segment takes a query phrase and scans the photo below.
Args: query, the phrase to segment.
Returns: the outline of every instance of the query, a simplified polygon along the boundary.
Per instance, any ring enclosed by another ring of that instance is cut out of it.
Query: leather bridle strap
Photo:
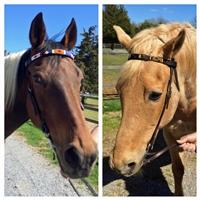
[[[149,163],[156,159],[162,155],[170,149],[171,149],[178,146],[178,144],[177,143],[173,144],[171,146],[167,146],[165,147],[161,150],[157,152],[151,153],[146,153],[146,155],[152,156],[147,159],[146,157],[142,162],[142,165],[140,166],[144,166]]]
[[[43,132],[44,132],[46,137],[50,139],[52,142],[52,139],[49,133],[49,129],[45,120],[43,116],[40,108],[35,96],[33,89],[32,90],[29,86],[28,88],[28,93],[31,99],[32,105],[33,105],[35,114],[39,116],[41,124],[41,128]]]
[[[70,58],[70,59],[74,60],[74,58],[73,54],[69,51],[67,51],[63,49],[52,49],[50,50],[41,50],[40,52],[36,53],[30,57],[30,58],[26,60],[25,65],[26,67],[31,63],[36,60],[42,57],[56,55]]]
[[[165,111],[168,107],[169,101],[171,97],[171,87],[173,75],[173,73],[176,81],[176,85],[179,92],[180,90],[177,73],[176,68],[177,64],[174,58],[170,59],[168,59],[160,57],[151,56],[144,54],[131,54],[128,60],[134,60],[151,61],[161,63],[166,65],[169,67],[170,71],[169,81],[168,81],[165,99],[163,107],[159,118],[156,126],[153,133],[152,137],[149,142],[147,146],[146,151],[145,157],[143,161],[142,165],[149,163],[160,156],[168,150],[177,146],[177,144],[174,144],[170,146],[168,146],[157,152],[153,153],[149,153],[154,147],[154,146],[159,130],[160,123],[164,114]],[[151,155],[149,154],[153,155],[149,158],[146,158],[146,156]]]

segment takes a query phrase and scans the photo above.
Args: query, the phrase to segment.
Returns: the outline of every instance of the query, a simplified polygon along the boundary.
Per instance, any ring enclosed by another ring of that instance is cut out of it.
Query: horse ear
[[[173,58],[181,48],[184,42],[186,33],[185,34],[185,30],[184,29],[180,31],[177,37],[174,38],[169,41],[162,47],[163,53],[163,57],[166,58]]]
[[[124,31],[121,27],[114,25],[113,27],[116,32],[117,36],[118,39],[121,44],[128,50],[129,50],[129,47],[131,40],[130,36],[124,32]]]
[[[77,28],[76,23],[73,17],[72,19],[69,26],[67,28],[65,32],[65,34],[61,41],[61,42],[64,46],[66,49],[71,50],[73,48],[74,48],[77,38]]]
[[[44,41],[46,38],[46,30],[45,25],[43,20],[43,16],[41,12],[33,19],[33,20],[31,24],[31,27],[29,33],[29,39],[31,44],[33,48],[37,48],[38,46],[42,45]]]

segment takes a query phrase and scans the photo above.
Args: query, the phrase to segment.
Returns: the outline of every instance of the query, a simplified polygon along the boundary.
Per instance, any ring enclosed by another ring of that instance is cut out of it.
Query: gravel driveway
[[[36,152],[32,147],[28,145],[24,142],[22,137],[13,135],[6,139],[5,146],[5,196],[80,196],[92,196],[92,194],[86,185],[79,179],[75,180],[70,180],[66,179],[61,176],[59,167],[52,164]],[[75,187],[77,191],[74,190],[73,186]]]

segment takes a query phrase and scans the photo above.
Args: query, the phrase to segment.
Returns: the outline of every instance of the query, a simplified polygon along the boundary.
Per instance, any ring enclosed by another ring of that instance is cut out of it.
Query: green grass
[[[111,113],[111,112],[109,113],[104,113],[103,120],[103,131],[104,135],[109,134],[118,129],[120,122],[121,117],[120,112]]]
[[[86,98],[85,103],[88,104],[96,106],[98,106],[98,99]]]
[[[41,154],[46,158],[50,160],[50,162],[54,164],[58,164],[57,158],[56,160],[53,160],[53,151],[50,147],[48,141],[40,129],[36,128],[32,123],[33,122],[27,121],[29,122],[25,123],[17,130],[18,134],[24,137],[25,137],[27,143],[32,146]],[[97,163],[92,171],[90,176],[86,179],[95,187],[96,191],[98,188],[98,163]],[[98,120],[98,112],[93,111],[85,109],[84,114],[89,118],[93,119]],[[91,99],[87,98],[86,103],[96,106],[98,105],[98,100],[96,99]]]
[[[18,133],[26,138],[26,142],[30,145],[36,148],[37,151],[52,162],[52,163],[56,164],[58,163],[57,160],[53,160],[53,151],[50,147],[48,141],[44,135],[44,133],[39,129],[35,127],[32,123],[33,122],[28,121],[28,122],[23,124],[17,131]]]
[[[103,54],[103,63],[104,67],[106,65],[121,65],[126,62],[128,58],[128,54]]]
[[[116,135],[117,134],[121,119],[121,110],[120,101],[118,100],[104,100],[103,105],[103,109],[104,113],[103,114],[103,156],[110,156],[110,154],[114,146]]]
[[[96,191],[98,191],[98,163],[96,164],[95,165],[89,177],[86,178],[86,180],[88,180],[91,184],[92,185],[94,186]]]
[[[116,130],[119,126],[120,121],[121,117],[121,107],[120,100],[118,99],[116,100],[104,100],[103,105],[103,129],[104,134],[113,132],[113,130]]]
[[[105,85],[105,86],[109,84],[117,85],[116,84],[120,74],[120,69],[104,69],[103,72],[103,85]]]
[[[84,109],[84,111],[85,117],[86,117],[90,119],[92,119],[98,121],[98,113],[99,112],[88,109]],[[86,98],[85,103],[88,104],[89,104],[89,106],[98,108],[98,99],[96,99]]]
[[[92,110],[86,109],[84,109],[85,118],[86,117],[90,119],[92,119],[98,121],[98,112]]]
[[[103,106],[103,110],[104,114],[106,112],[114,112],[122,110],[121,109],[121,104],[119,99],[115,99],[117,100],[104,100]]]

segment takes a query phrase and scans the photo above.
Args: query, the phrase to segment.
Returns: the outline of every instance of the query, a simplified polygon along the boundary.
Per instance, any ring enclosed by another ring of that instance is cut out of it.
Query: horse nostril
[[[129,169],[130,168],[134,168],[136,164],[135,162],[131,162],[129,163],[128,164]]]
[[[72,147],[71,147],[65,151],[64,157],[66,162],[69,164],[70,164],[71,167],[77,167],[77,165],[81,165],[82,161],[81,155],[78,151],[73,145]]]

